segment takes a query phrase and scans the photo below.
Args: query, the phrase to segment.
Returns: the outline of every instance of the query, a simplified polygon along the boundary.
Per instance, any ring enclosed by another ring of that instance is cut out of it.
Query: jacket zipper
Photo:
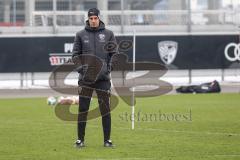
[[[96,36],[94,31],[94,55],[96,56],[96,40],[95,42],[96,37],[95,36]]]
[[[95,59],[97,56],[96,56],[96,33],[94,32],[94,55],[95,55]],[[94,70],[95,74],[96,74],[96,69]],[[95,60],[95,66],[96,66],[96,60]],[[95,77],[96,79],[97,77]],[[97,76],[97,75],[96,75]]]

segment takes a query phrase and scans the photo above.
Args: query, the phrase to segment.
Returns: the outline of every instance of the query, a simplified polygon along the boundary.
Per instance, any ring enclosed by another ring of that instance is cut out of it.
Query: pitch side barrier
[[[136,36],[136,62],[144,62],[144,61],[160,63],[170,70],[183,70],[206,69],[223,69],[240,68],[240,50],[239,35],[170,35],[140,36]],[[55,67],[71,61],[71,55],[74,37],[13,37],[9,38],[0,38],[0,46],[1,50],[0,59],[0,73],[32,72],[51,72]],[[129,61],[132,61],[132,56],[133,50],[132,43],[133,39],[132,36],[117,36],[118,45],[117,45],[119,52],[127,55]]]

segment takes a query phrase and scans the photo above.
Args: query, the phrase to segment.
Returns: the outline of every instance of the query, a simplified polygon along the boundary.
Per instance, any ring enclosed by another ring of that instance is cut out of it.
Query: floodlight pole
[[[16,0],[14,0],[12,1],[13,5],[13,25],[16,26]]]
[[[134,118],[135,112],[135,83],[134,76],[133,76],[133,80],[132,95],[132,112],[131,116],[132,124],[132,130],[134,130],[135,120],[135,116]],[[133,75],[135,74],[135,69],[136,53],[136,32],[134,29],[133,34]]]
[[[188,12],[188,18],[187,27],[187,31],[190,33],[192,30],[192,23],[191,25],[192,21],[191,23],[192,15],[191,2],[191,0],[186,1],[188,2],[187,8]]]
[[[124,0],[121,0],[121,32],[123,35],[124,31]]]
[[[56,34],[57,32],[57,28],[56,30],[57,26],[57,14],[56,16],[57,8],[57,0],[53,0],[53,33]]]

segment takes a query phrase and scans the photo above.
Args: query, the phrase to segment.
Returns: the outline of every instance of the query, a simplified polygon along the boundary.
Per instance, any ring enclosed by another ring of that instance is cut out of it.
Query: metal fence
[[[161,32],[216,32],[221,32],[225,31],[227,32],[238,31],[238,27],[240,26],[240,12],[225,10],[210,10],[192,11],[190,16],[188,10],[174,10],[160,11],[144,10],[146,11],[138,10],[126,10],[124,11],[102,11],[101,18],[105,23],[108,27],[112,28],[115,32],[120,33],[127,33],[132,32],[134,28],[138,33]],[[33,24],[31,24],[35,27],[43,26],[50,31],[52,27],[54,33],[66,33],[79,30],[78,26],[83,26],[87,17],[86,12],[80,11],[57,11],[55,12],[51,11],[47,12],[45,11],[43,12],[33,12]],[[70,30],[68,29],[73,28]]]
[[[130,32],[134,29],[139,33],[163,33],[182,32],[186,33],[197,32],[237,32],[240,25],[240,1],[236,0],[232,0],[232,6],[231,4],[223,6],[225,0],[208,0],[204,1],[194,0],[150,0],[83,0],[4,0],[0,0],[0,33],[5,35],[18,34],[72,34],[84,26],[85,21],[87,18],[86,12],[88,8],[97,7],[101,9],[101,19],[115,32],[121,34],[126,34]]]

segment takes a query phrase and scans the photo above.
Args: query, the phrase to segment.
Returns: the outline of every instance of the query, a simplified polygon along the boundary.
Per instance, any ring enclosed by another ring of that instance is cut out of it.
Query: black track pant
[[[89,85],[80,85],[81,91],[80,89],[79,98],[79,105],[78,124],[78,139],[84,141],[85,132],[86,124],[91,98],[94,90],[95,90],[98,98],[98,102],[102,118],[102,124],[104,136],[104,141],[108,140],[110,139],[111,125],[110,105],[110,91],[111,85],[110,81],[97,81],[96,83]]]

